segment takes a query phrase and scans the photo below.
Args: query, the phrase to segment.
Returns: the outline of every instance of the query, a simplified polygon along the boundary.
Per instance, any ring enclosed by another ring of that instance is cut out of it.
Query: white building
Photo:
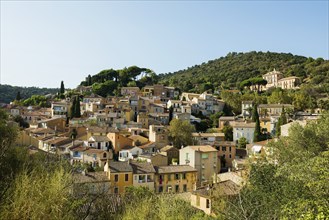
[[[66,118],[66,117],[68,113],[69,103],[67,102],[53,102],[51,105],[51,114],[52,118]]]
[[[241,114],[244,118],[248,117],[246,118],[250,118],[252,115],[253,101],[242,101],[242,109],[241,113],[242,112]]]
[[[121,161],[127,161],[131,159],[133,159],[137,157],[143,153],[142,149],[136,146],[128,146],[130,147],[126,147],[119,151],[119,156],[118,160]]]
[[[255,128],[255,123],[237,122],[235,122],[232,127],[233,127],[233,141],[237,142],[241,137],[245,137],[249,143],[253,143],[253,140]]]

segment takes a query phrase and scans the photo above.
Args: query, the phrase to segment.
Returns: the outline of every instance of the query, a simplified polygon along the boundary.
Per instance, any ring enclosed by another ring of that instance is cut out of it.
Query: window
[[[179,185],[175,185],[175,192],[179,192]]]
[[[125,181],[128,181],[129,179],[129,174],[125,174]]]
[[[117,194],[118,194],[119,190],[118,191],[118,187],[114,187],[114,193]]]
[[[171,179],[171,174],[169,174],[167,176],[169,182]]]
[[[115,174],[114,178],[116,183],[117,181],[118,183],[118,174]]]
[[[175,179],[178,180],[179,178],[179,174],[176,173],[175,175]]]
[[[103,155],[103,158],[106,158],[107,156],[107,154],[105,152]]]
[[[163,187],[161,186],[160,185],[158,191],[161,192],[163,192]]]
[[[223,146],[222,149],[222,151],[226,151],[226,147]]]
[[[231,152],[231,147],[229,147],[229,151]]]
[[[208,154],[206,153],[202,153],[202,159],[208,159]]]
[[[206,199],[206,208],[210,208],[210,200],[208,199]]]
[[[231,154],[230,153],[229,158],[232,158]]]
[[[186,173],[182,173],[182,179],[186,179]]]
[[[187,185],[185,183],[183,186],[183,191],[186,192],[187,192]]]
[[[138,182],[140,183],[144,183],[145,181],[145,175],[139,175],[139,179]]]

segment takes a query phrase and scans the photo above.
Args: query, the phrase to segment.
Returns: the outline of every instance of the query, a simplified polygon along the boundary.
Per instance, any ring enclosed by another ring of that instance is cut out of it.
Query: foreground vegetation
[[[237,197],[232,200],[225,200],[217,199],[215,205],[216,213],[225,217],[225,219],[328,219],[329,215],[329,141],[329,115],[326,115],[317,122],[311,122],[304,128],[297,123],[291,127],[289,137],[282,138],[277,142],[273,142],[269,144],[269,148],[274,154],[266,158],[262,157],[250,163],[248,182]]]

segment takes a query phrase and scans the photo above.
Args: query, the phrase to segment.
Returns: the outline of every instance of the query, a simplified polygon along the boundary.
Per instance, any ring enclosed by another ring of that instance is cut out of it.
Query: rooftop
[[[90,140],[91,139],[92,139],[96,142],[108,142],[111,140],[106,136],[91,136]]]
[[[105,172],[101,171],[99,172],[94,172],[86,173],[85,175],[81,173],[75,173],[73,174],[73,178],[75,183],[87,183],[104,182],[110,182],[109,178],[108,177]]]
[[[235,120],[235,116],[221,116],[219,119],[222,121],[234,121]]]
[[[131,165],[127,162],[117,162],[111,161],[109,164],[110,172],[114,173],[127,172],[133,172],[133,169]]]
[[[286,107],[293,108],[293,105],[289,104],[262,104],[258,105],[258,108],[279,108]]]
[[[240,122],[236,122],[231,126],[234,128],[255,128],[256,123],[252,122],[250,123]]]
[[[200,195],[206,197],[210,197],[210,193],[215,190],[217,191],[218,189],[219,193],[219,194],[229,196],[238,194],[240,189],[239,185],[230,180],[226,180],[226,181],[221,182],[213,186],[213,188],[204,187],[200,188],[193,192],[193,194]]]
[[[206,152],[217,152],[217,150],[211,146],[209,145],[195,145],[191,146],[187,146],[184,148],[190,148],[195,151]]]
[[[299,79],[299,77],[293,76],[289,76],[291,77],[286,77],[279,80],[278,81],[278,82],[288,80],[295,79]]]
[[[161,152],[165,152],[168,151],[172,149],[176,149],[178,152],[178,149],[173,146],[169,145],[166,146],[160,149]]]
[[[153,163],[143,162],[131,162],[130,164],[133,169],[133,173],[136,174],[155,173],[155,170],[152,164]]]
[[[174,173],[191,172],[196,172],[198,171],[194,168],[188,165],[172,165],[168,166],[161,166],[155,167],[156,172],[160,174],[161,173]]]
[[[223,133],[198,133],[196,132],[191,134],[193,135],[191,136],[196,137],[223,137],[226,135]]]

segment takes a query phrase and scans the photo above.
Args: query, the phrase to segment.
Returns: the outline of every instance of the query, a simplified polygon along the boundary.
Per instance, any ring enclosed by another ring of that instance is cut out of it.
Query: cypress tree
[[[92,85],[92,79],[90,74],[89,73],[87,81],[87,85],[90,86]]]
[[[284,107],[282,107],[282,111],[277,123],[276,128],[276,135],[277,137],[281,135],[281,125],[287,124],[287,120],[286,113]]]
[[[286,113],[284,107],[282,107],[282,110],[280,118],[281,116],[281,125],[287,124],[287,120]]]
[[[20,101],[21,100],[21,96],[20,91],[18,91],[16,97],[16,99],[14,100]]]
[[[75,114],[76,108],[76,99],[74,96],[72,104],[70,108],[70,117],[71,119],[75,117],[76,113]]]
[[[170,106],[169,111],[169,124],[173,118],[173,106]]]
[[[259,115],[257,110],[257,106],[258,105],[254,104],[252,110],[252,121],[255,122],[256,122],[256,119],[259,119]]]
[[[81,117],[80,102],[79,96],[76,96],[75,107],[75,117],[80,118]]]
[[[65,90],[64,83],[65,82],[61,81],[60,92],[60,94],[64,94]]]
[[[276,124],[276,135],[278,138],[281,134],[281,130],[282,120],[281,116],[280,116],[277,123]]]
[[[253,141],[256,142],[261,140],[261,133],[260,124],[259,115],[257,110],[257,106],[256,103],[253,107],[253,110],[252,119],[255,123],[255,126],[254,137]]]

